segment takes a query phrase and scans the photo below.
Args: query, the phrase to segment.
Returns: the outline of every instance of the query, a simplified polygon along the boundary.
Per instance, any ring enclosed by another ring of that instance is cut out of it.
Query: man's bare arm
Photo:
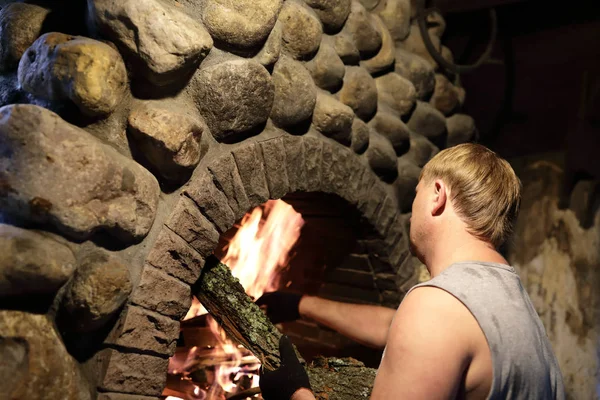
[[[379,306],[344,303],[311,296],[304,296],[301,300],[299,306],[300,315],[314,320],[338,332],[351,339],[370,347],[383,349],[386,345],[389,328],[394,317],[395,310]]]

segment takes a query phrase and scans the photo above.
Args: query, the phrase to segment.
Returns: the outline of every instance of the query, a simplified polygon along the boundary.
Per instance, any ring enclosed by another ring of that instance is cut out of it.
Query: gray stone
[[[390,141],[382,135],[372,129],[370,131],[369,146],[365,153],[367,157],[369,164],[372,169],[378,176],[387,178],[390,177],[395,177],[397,173],[396,153]]]
[[[447,116],[453,113],[462,105],[462,101],[464,101],[464,89],[454,86],[444,75],[437,73],[439,74],[435,74],[435,86],[433,94],[430,100],[430,104],[442,113]]]
[[[378,31],[381,33],[382,41],[381,47],[377,54],[371,58],[360,62],[360,65],[373,75],[381,73],[393,66],[395,59],[395,45],[390,33],[379,16],[375,15],[372,15],[372,21]]]
[[[213,38],[234,47],[245,48],[255,47],[263,43],[275,25],[283,0],[209,0],[203,3],[202,14],[203,21]]]
[[[269,72],[257,61],[245,59],[240,59],[222,62],[200,70],[195,76],[191,85],[192,95],[216,140],[229,142],[237,140],[247,131],[256,128],[265,123],[269,116],[273,103],[274,89]]]
[[[297,2],[291,1],[287,1],[282,8],[279,17],[279,21],[283,24],[282,33],[283,48],[293,57],[300,60],[306,60],[312,58],[317,51],[321,41],[322,33],[322,25],[313,10]]]
[[[304,137],[305,159],[306,177],[307,191],[319,191],[321,187],[321,176],[322,178],[321,170],[323,141],[321,139],[314,137],[308,136]]]
[[[446,27],[446,23],[441,13],[436,10],[434,10],[427,14],[426,20],[428,28],[430,35],[434,35],[440,38],[442,37],[445,31]]]
[[[0,223],[0,297],[15,295],[38,294],[55,294],[70,277],[76,268],[76,263],[73,253],[68,247],[52,238],[39,233]]]
[[[401,119],[390,113],[380,110],[379,110],[373,119],[369,122],[369,126],[389,140],[395,151],[396,155],[400,156],[408,151],[410,146],[410,132],[407,126]]]
[[[165,224],[174,232],[183,239],[203,257],[207,257],[213,252],[217,245],[219,238],[219,234],[215,227],[200,211],[194,202],[189,198],[182,195],[179,199]]]
[[[229,205],[228,201],[225,195],[216,187],[212,177],[207,171],[203,171],[192,178],[184,188],[184,193],[193,200],[200,210],[215,226],[221,234],[232,227],[235,221],[235,216]]]
[[[254,58],[258,62],[265,67],[268,68],[272,67],[278,60],[280,56],[282,44],[282,24],[278,21],[273,28],[270,33],[265,43],[259,52]]]
[[[334,49],[344,64],[349,65],[358,65],[360,60],[360,54],[349,33],[343,31],[333,36],[333,45]]]
[[[47,316],[39,314],[31,314],[19,311],[0,310],[0,356],[2,360],[0,364],[0,375],[4,378],[0,383],[0,393],[4,399],[29,399],[33,400],[52,399],[77,400],[91,400],[91,389],[87,387],[86,380],[80,371],[77,362],[69,355],[52,322]]]
[[[366,10],[371,11],[372,11],[380,4],[381,0],[358,0],[363,6]]]
[[[8,150],[0,155],[0,180],[2,184],[0,192],[0,209],[16,217],[35,222],[50,223],[65,234],[78,239],[85,239],[98,230],[105,230],[123,240],[139,240],[147,234],[154,220],[160,189],[155,178],[138,164],[120,154],[110,146],[102,144],[89,133],[64,121],[57,115],[46,109],[32,105],[12,105],[0,108],[0,147]],[[48,182],[52,183],[52,190],[48,190]]]
[[[412,82],[417,92],[418,99],[425,99],[433,92],[435,85],[435,75],[433,67],[426,60],[419,56],[401,48],[397,48],[396,51],[395,72],[405,78]]]
[[[264,161],[266,177],[271,199],[279,199],[289,192],[289,188],[290,186],[286,171],[283,167],[285,164],[285,149],[282,138],[278,137],[260,142]]]
[[[250,208],[250,204],[247,196],[233,156],[231,153],[226,153],[211,162],[208,168],[217,186],[225,195],[236,220],[242,217]]]
[[[303,141],[302,137],[287,135],[283,137],[283,143],[285,151],[285,161],[290,193],[297,191],[306,191],[306,180],[305,157],[304,141]]]
[[[369,140],[370,130],[366,123],[359,119],[355,118],[352,123],[351,147],[357,154],[361,154],[365,152],[369,145]]]
[[[365,212],[368,207],[369,202],[372,200],[372,189],[374,185],[378,185],[380,181],[376,174],[375,175],[369,165],[369,168],[365,168],[365,172],[362,174],[358,183],[358,199],[357,208],[365,217]],[[368,253],[368,250],[363,251]]]
[[[425,59],[433,68],[437,68],[437,62],[433,58],[425,46],[424,42],[419,29],[415,22],[410,28],[410,32],[407,38],[403,41],[398,43],[400,47]],[[429,36],[434,47],[438,52],[442,52],[442,45],[439,37],[434,35]]]
[[[156,85],[165,85],[182,79],[206,56],[213,46],[213,40],[202,24],[165,2],[154,0],[124,0],[120,1],[104,0],[88,0],[90,11],[102,33],[117,44],[145,78]]]
[[[408,152],[405,156],[406,159],[411,161],[414,164],[422,168],[433,156],[439,152],[439,149],[432,143],[428,139],[421,135],[410,131],[410,148]]]
[[[342,85],[345,72],[345,67],[341,58],[340,58],[331,44],[324,40],[314,58],[305,64],[305,66],[310,73],[315,83],[319,88],[333,92],[337,91]]]
[[[165,226],[164,225],[146,258],[146,262],[155,267],[161,269],[167,273],[189,284],[195,283],[200,276],[201,270],[204,265],[204,258],[196,251],[182,238]]]
[[[447,143],[447,147],[451,147],[455,145],[472,141],[476,139],[478,132],[473,118],[464,114],[456,114],[446,119],[446,125],[448,133]]]
[[[398,202],[398,206],[402,213],[410,212],[412,208],[412,203],[415,196],[415,189],[418,183],[421,169],[410,161],[409,158],[404,157],[399,158],[397,163],[398,173],[398,177],[393,184]]]
[[[307,120],[311,117],[316,101],[316,92],[317,88],[308,71],[301,63],[289,57],[284,56],[276,63],[273,71],[272,78],[275,89],[274,99],[270,117],[277,126],[284,127],[292,126]]]
[[[313,124],[318,131],[342,144],[347,146],[351,144],[352,127],[354,116],[353,110],[333,97],[327,94],[318,93],[316,105],[313,115]]]
[[[172,356],[175,350],[179,333],[179,322],[155,312],[133,305],[128,305],[119,320],[112,329],[104,343],[108,344],[117,345],[123,348],[131,349],[154,353],[160,356]]]
[[[54,101],[70,100],[77,106],[82,113],[92,116],[103,116],[112,112],[122,101],[127,85],[127,72],[123,61],[119,53],[108,44],[88,38],[53,32],[45,34],[35,41],[20,60],[18,72],[19,84],[24,90],[42,98]]]
[[[392,72],[375,78],[378,94],[378,99],[380,103],[385,105],[390,108],[398,114],[398,116],[404,116],[413,110],[417,97],[417,93],[413,84],[408,80],[396,73]]]
[[[351,107],[357,116],[366,122],[373,117],[377,109],[377,101],[378,99],[375,81],[371,76],[364,68],[352,66],[347,66],[344,78],[344,83],[342,88],[339,93],[339,98],[341,102]]]
[[[201,158],[200,142],[204,127],[198,119],[179,111],[150,103],[143,103],[132,110],[128,118],[129,130],[142,154],[160,174],[163,178],[171,182],[177,183],[188,179],[192,171],[197,165]]]
[[[411,130],[424,136],[429,139],[433,139],[442,136],[446,131],[446,119],[443,114],[434,108],[429,103],[418,101],[414,111],[409,120],[407,125]]]
[[[92,332],[106,324],[119,310],[131,292],[132,286],[128,269],[126,265],[114,256],[102,251],[96,251],[86,254],[80,262],[79,267],[75,273],[61,302],[61,313],[64,313],[67,329],[78,332]]]
[[[168,359],[149,355],[132,353],[122,353],[113,349],[107,349],[99,352],[96,358],[99,364],[99,371],[100,378],[98,382],[98,387],[103,391],[113,391],[123,393],[131,393],[143,395],[156,396],[161,394],[165,386],[167,377]]]
[[[352,0],[350,13],[344,26],[343,30],[349,33],[360,54],[362,59],[366,59],[375,56],[382,46],[382,36],[380,31],[378,31],[376,24],[373,20],[373,16],[367,11],[361,3],[356,0]]]
[[[411,7],[410,0],[387,0],[384,6],[373,11],[379,15],[388,29],[394,41],[401,41],[406,39],[410,32]]]
[[[191,305],[191,289],[189,285],[148,264],[145,264],[142,271],[140,280],[137,286],[131,295],[130,302],[144,307],[170,317],[174,319],[179,320],[185,316]]]
[[[372,227],[376,228],[376,224],[379,210],[380,210],[382,202],[385,200],[388,195],[386,190],[380,180],[376,180],[370,188],[365,201],[359,204],[359,209],[363,214],[364,217],[368,220]],[[376,253],[370,248],[369,252],[371,256]]]
[[[320,19],[326,32],[331,33],[339,31],[345,23],[350,12],[351,0],[304,0],[308,5],[312,7]]]
[[[6,72],[17,67],[21,58],[24,53],[42,33],[44,22],[50,11],[50,10],[33,4],[11,3],[4,6],[0,12],[0,72]]]
[[[250,207],[255,207],[265,202],[269,199],[269,191],[265,174],[265,170],[260,148],[256,142],[250,142],[246,141],[243,145],[232,150],[233,155],[247,196],[250,202]]]
[[[355,165],[354,155],[350,150],[329,141],[324,141],[323,144],[321,169],[322,175],[321,189],[323,192],[336,194],[350,202],[349,180],[351,171],[350,167],[354,161]]]

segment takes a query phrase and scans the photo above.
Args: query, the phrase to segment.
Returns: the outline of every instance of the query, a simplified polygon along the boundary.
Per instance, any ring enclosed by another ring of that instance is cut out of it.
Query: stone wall
[[[0,353],[4,355],[2,392],[11,397],[35,399],[63,389],[62,398],[130,399],[160,396],[166,377],[166,367],[179,333],[179,321],[190,305],[190,286],[199,276],[205,257],[213,251],[221,234],[252,207],[296,191],[333,193],[354,207],[373,232],[365,252],[379,277],[374,283],[387,304],[396,304],[415,273],[408,249],[405,226],[420,168],[442,147],[471,140],[476,133],[472,118],[460,113],[465,91],[453,84],[454,77],[439,70],[425,48],[409,0],[285,0],[146,0],[55,2],[41,0],[6,4],[0,11],[0,242],[0,321]],[[438,13],[429,15],[429,34],[441,53],[449,59],[452,53],[439,42],[445,25]],[[66,360],[56,372],[35,365],[55,353],[40,350],[49,347]],[[53,374],[76,377],[74,385],[66,387],[61,379],[48,378]],[[26,332],[49,331],[37,340]],[[30,382],[45,381],[42,391]]]

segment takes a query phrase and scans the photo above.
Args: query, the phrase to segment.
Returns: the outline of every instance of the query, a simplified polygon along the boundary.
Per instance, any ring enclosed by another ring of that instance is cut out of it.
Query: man
[[[544,329],[515,271],[497,250],[510,233],[519,210],[521,184],[509,164],[487,148],[476,144],[464,144],[441,151],[423,168],[412,207],[410,234],[411,251],[426,266],[433,279],[411,288],[396,311],[374,306],[341,303],[308,296],[299,296],[277,292],[265,295],[257,302],[266,306],[268,315],[274,319],[293,319],[301,316],[313,319],[367,345],[385,349],[372,392],[371,399],[565,399],[561,374]],[[281,340],[282,367],[276,371],[263,373],[260,382],[264,399],[313,399],[306,373],[296,358],[288,338]]]

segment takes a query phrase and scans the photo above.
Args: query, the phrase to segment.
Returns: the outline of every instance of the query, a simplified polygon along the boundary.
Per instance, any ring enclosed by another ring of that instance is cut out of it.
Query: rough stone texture
[[[433,68],[437,68],[437,63],[429,53],[426,48],[418,26],[417,27],[416,22],[410,27],[410,33],[407,38],[403,41],[399,43],[402,48],[421,57],[427,61]],[[430,34],[431,41],[434,46],[438,52],[442,52],[442,47],[440,39],[438,36]]]
[[[124,157],[111,147],[103,144],[83,130],[67,123],[50,111],[34,105],[12,105],[0,108],[0,147],[8,150],[0,155],[0,208],[11,215],[30,221],[50,223],[66,235],[80,239],[89,237],[94,231],[104,229],[123,240],[140,239],[146,235],[154,220],[158,200],[159,188],[157,181],[149,172],[133,161]],[[48,190],[48,182],[52,182],[52,190]]]
[[[167,3],[155,0],[124,0],[120,1],[104,0],[88,0],[90,11],[101,32],[117,44],[124,53],[147,80],[157,85],[162,85],[178,81],[183,77],[206,56],[213,46],[213,40],[203,25]]]
[[[369,126],[389,140],[395,151],[396,155],[400,156],[408,151],[410,146],[410,131],[404,122],[399,118],[390,113],[380,110],[369,123]]]
[[[225,153],[210,163],[208,168],[213,177],[215,184],[226,196],[228,203],[234,214],[234,219],[236,220],[242,217],[250,208],[250,204],[247,196],[233,156],[231,153]]]
[[[273,139],[260,142],[265,166],[265,173],[271,199],[279,199],[288,193],[290,185],[285,168],[281,168],[285,163],[285,148],[281,137]]]
[[[351,144],[352,127],[354,116],[352,109],[328,94],[318,93],[316,105],[313,115],[313,124],[318,131],[331,138],[347,146]]]
[[[475,139],[477,135],[477,129],[473,118],[464,114],[456,114],[446,119],[446,125],[448,133],[447,143],[447,147],[451,147],[463,143],[469,142]]]
[[[310,73],[315,83],[319,88],[333,92],[337,91],[342,86],[345,73],[345,67],[343,62],[336,52],[332,44],[324,40],[321,44],[317,53],[314,58],[305,64],[305,66]]]
[[[340,30],[344,24],[350,12],[351,0],[304,0],[308,5],[312,7],[322,22],[324,30],[328,33],[334,33]]]
[[[215,139],[219,141],[231,141],[238,140],[241,134],[251,129],[256,128],[265,123],[270,113],[273,103],[274,89],[271,77],[266,69],[255,60],[239,59],[216,64],[201,70],[196,74],[192,83],[192,96],[205,119]]]
[[[360,65],[372,74],[376,74],[381,73],[393,66],[395,59],[395,45],[390,33],[380,17],[376,15],[372,15],[372,21],[376,28],[381,33],[382,41],[381,48],[375,56],[367,60],[361,61]]]
[[[194,202],[189,198],[181,195],[166,223],[168,227],[182,238],[191,246],[203,257],[210,255],[217,246],[219,235],[215,227],[200,211]]]
[[[355,200],[355,194],[350,185],[350,177],[352,173],[352,169],[358,167],[359,163],[352,151],[329,141],[324,141],[322,151],[322,159],[321,168],[322,174],[321,191],[328,193],[333,193],[343,198],[352,204]]]
[[[377,28],[376,22],[374,22],[374,18],[358,0],[352,0],[350,13],[344,26],[344,31],[348,32],[352,38],[354,43],[361,54],[361,58],[366,59],[375,56],[382,46],[382,34]]]
[[[322,140],[318,138],[306,136],[304,139],[305,155],[306,180],[307,186],[307,191],[319,191],[321,187],[321,181],[322,173],[321,175],[322,153]]]
[[[255,57],[255,60],[267,68],[272,67],[278,60],[280,56],[282,44],[282,26],[280,22],[276,22],[267,39],[265,43],[259,52]]]
[[[77,106],[82,113],[92,116],[103,116],[112,112],[120,103],[124,95],[127,84],[127,72],[123,61],[119,53],[108,44],[84,37],[67,35],[60,33],[53,32],[45,34],[35,41],[20,60],[18,72],[19,84],[24,90],[42,98],[54,101],[70,100]]]
[[[289,192],[302,191],[306,191],[306,179],[305,156],[304,142],[301,137],[291,136],[283,136],[283,142],[285,153],[286,168],[289,186]]]
[[[256,142],[245,142],[242,146],[235,148],[232,152],[247,196],[250,202],[250,207],[255,207],[265,202],[269,199],[269,191],[265,174],[265,170],[260,148]]]
[[[116,314],[131,292],[132,284],[127,266],[116,257],[102,251],[88,253],[80,260],[80,264],[61,302],[61,313],[65,314],[64,321],[70,330],[78,332],[90,332],[98,329],[104,325]]]
[[[430,139],[437,138],[446,132],[446,120],[443,114],[434,108],[429,103],[418,101],[416,107],[407,124],[411,130],[424,136]]]
[[[215,185],[211,175],[207,171],[203,171],[192,178],[190,182],[184,187],[184,193],[193,200],[200,210],[215,226],[221,234],[232,227],[235,221],[235,217],[233,212],[229,206],[228,201],[224,194]]]
[[[446,27],[446,23],[442,15],[436,10],[431,11],[433,12],[428,13],[426,18],[429,34],[437,36],[441,38],[445,31]]]
[[[263,43],[275,25],[283,0],[210,0],[205,2],[202,11],[202,18],[205,25],[215,40],[221,41],[233,47],[248,48],[255,47]]]
[[[415,87],[410,81],[396,73],[392,72],[375,78],[376,85],[378,93],[378,99],[380,103],[385,105],[390,108],[398,114],[398,116],[404,116],[413,110],[417,97],[417,93]]]
[[[409,0],[386,0],[385,5],[376,9],[375,11],[381,18],[385,25],[389,30],[394,41],[401,41],[406,39],[410,32],[411,5]]]
[[[189,284],[193,284],[198,278],[204,264],[204,260],[201,255],[197,252],[180,237],[164,225],[147,257],[146,262],[153,266],[161,269],[171,275]]]
[[[130,302],[178,320],[185,316],[191,305],[191,291],[190,286],[158,269],[146,264],[143,268],[139,283],[131,295]]]
[[[418,99],[425,99],[433,92],[435,85],[435,75],[433,67],[423,58],[401,48],[396,48],[395,71],[398,74],[412,82],[417,92]]]
[[[174,353],[179,335],[179,322],[152,311],[140,307],[129,305],[125,310],[109,334],[104,344],[115,345],[124,348],[152,352],[159,356],[170,356]]]
[[[283,49],[293,57],[300,60],[312,58],[319,48],[323,31],[321,23],[315,13],[309,8],[298,2],[292,1],[287,1],[283,6],[279,16],[279,20],[282,24],[282,40]]]
[[[55,294],[70,277],[76,268],[76,263],[73,253],[68,247],[52,238],[39,233],[0,223],[0,297],[15,295],[38,294]]]
[[[369,141],[370,131],[369,127],[361,120],[357,118],[355,118],[352,123],[351,142],[351,147],[357,154],[361,154],[365,152],[369,145]]]
[[[412,208],[412,203],[415,196],[415,187],[417,186],[421,170],[421,168],[416,165],[406,157],[400,157],[397,161],[398,177],[393,184],[398,202],[398,207],[402,213],[410,212]]]
[[[447,116],[451,114],[459,108],[464,100],[464,89],[456,87],[443,75],[438,73],[439,74],[435,74],[435,86],[433,94],[430,100],[430,102],[434,107]]]
[[[4,399],[29,399],[33,400],[52,399],[79,400],[91,400],[91,394],[75,360],[69,355],[51,321],[44,315],[26,313],[19,311],[0,310],[0,356],[2,360],[0,364],[0,375],[4,378],[0,384],[0,393]]]
[[[360,54],[358,49],[354,43],[350,34],[345,31],[343,31],[333,36],[333,45],[334,49],[344,64],[349,65],[355,65],[359,64],[360,58]]]
[[[97,357],[100,370],[99,389],[106,391],[114,391],[124,393],[131,393],[144,395],[157,396],[161,394],[166,383],[168,362],[168,358],[162,358],[149,355],[130,353],[121,353],[113,349],[106,349],[99,353]]]
[[[184,113],[148,103],[143,103],[133,110],[128,118],[129,130],[143,155],[160,174],[165,179],[172,182],[180,182],[187,179],[192,171],[200,161],[201,155],[200,141],[204,128],[200,121]]]
[[[160,397],[154,397],[135,395],[117,393],[111,392],[113,393],[98,393],[97,400],[160,400]]]
[[[21,58],[24,53],[42,33],[44,21],[51,10],[33,4],[11,3],[4,6],[0,12],[0,72],[6,72],[17,67]]]
[[[347,66],[344,78],[344,83],[342,88],[339,93],[339,98],[341,102],[351,107],[357,116],[366,122],[373,117],[377,109],[377,104],[378,96],[375,81],[364,68],[352,66]]]
[[[383,177],[396,176],[397,171],[396,158],[396,154],[392,145],[389,140],[382,135],[372,129],[370,131],[369,146],[365,154],[366,154],[369,164],[373,170],[378,176]]]
[[[292,126],[309,119],[315,106],[317,89],[307,69],[299,62],[289,57],[283,56],[276,64],[273,71],[272,78],[275,90],[273,105],[270,116],[274,123],[279,126],[284,127]]]
[[[410,134],[410,148],[408,152],[404,158],[411,161],[414,164],[422,168],[434,155],[438,153],[439,149],[426,138],[419,134],[412,132]]]

